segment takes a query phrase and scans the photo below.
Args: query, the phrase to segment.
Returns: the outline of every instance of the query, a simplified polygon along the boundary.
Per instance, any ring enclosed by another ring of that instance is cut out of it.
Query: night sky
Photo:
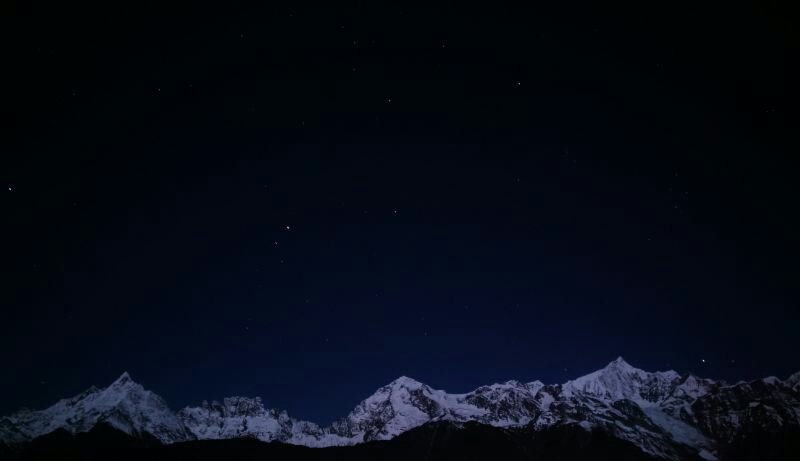
[[[284,5],[234,13],[192,10],[199,15],[156,18],[127,11],[10,11],[1,27],[5,84],[0,89],[0,205],[3,235],[0,256],[0,413],[45,406],[94,385],[106,386],[125,370],[175,408],[232,395],[261,396],[267,406],[287,409],[292,416],[326,423],[344,414],[376,389],[403,374],[454,393],[509,379],[561,382],[600,368],[619,355],[644,370],[670,369],[733,381],[800,371],[798,172],[795,106],[788,101],[799,49],[783,11],[770,6],[703,6],[664,2],[654,6],[597,9],[581,4],[523,10],[495,5],[489,9],[383,6],[328,9]]]

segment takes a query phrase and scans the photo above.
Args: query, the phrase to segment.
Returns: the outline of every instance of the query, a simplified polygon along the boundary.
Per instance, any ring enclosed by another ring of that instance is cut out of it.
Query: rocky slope
[[[163,443],[193,440],[248,438],[315,447],[353,445],[376,440],[388,440],[428,423],[448,422],[457,424],[472,422],[513,431],[538,431],[560,427],[573,427],[588,431],[598,430],[635,445],[646,454],[663,459],[716,459],[724,447],[751,434],[766,434],[789,428],[800,428],[800,372],[782,381],[774,377],[731,385],[690,375],[682,376],[673,371],[648,372],[635,368],[619,357],[602,369],[563,384],[546,385],[538,381],[523,383],[513,381],[481,387],[465,394],[449,394],[404,376],[382,387],[360,403],[346,416],[326,427],[292,418],[284,411],[265,408],[260,398],[233,397],[171,412],[160,397],[134,383],[126,373],[106,389],[92,388],[75,397],[61,401],[43,411],[25,411],[0,419],[0,440],[7,445],[19,444],[60,428],[72,433],[85,432],[101,422],[133,435],[150,434]]]

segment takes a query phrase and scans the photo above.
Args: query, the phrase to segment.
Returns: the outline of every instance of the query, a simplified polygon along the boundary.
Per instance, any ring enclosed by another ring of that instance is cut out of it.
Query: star
[[[701,359],[702,364],[703,363],[706,363],[706,360],[705,359]]]
[[[290,230],[291,229],[289,225],[286,225],[285,228],[286,230]]]

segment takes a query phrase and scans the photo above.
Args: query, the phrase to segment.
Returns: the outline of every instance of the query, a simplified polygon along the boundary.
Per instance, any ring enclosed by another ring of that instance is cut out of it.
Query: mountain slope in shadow
[[[10,459],[21,461],[78,460],[90,461],[125,460],[249,460],[278,459],[332,461],[337,460],[485,460],[492,459],[515,460],[564,460],[611,459],[623,461],[649,461],[655,459],[645,454],[635,446],[599,431],[589,432],[577,427],[562,427],[543,431],[505,430],[475,423],[460,425],[444,422],[436,422],[411,430],[391,440],[371,442],[347,447],[314,448],[278,443],[266,443],[253,439],[206,440],[163,445],[154,439],[138,439],[105,425],[99,425],[90,431],[73,435],[65,431],[57,431],[37,439],[11,455]]]
[[[252,439],[203,440],[163,445],[154,438],[135,438],[106,425],[99,425],[88,432],[75,435],[59,430],[38,438],[15,452],[0,452],[1,458],[16,461],[123,461],[146,460],[162,461],[181,460],[216,461],[224,460],[241,461],[260,460],[359,461],[363,460],[388,461],[454,461],[458,460],[561,461],[593,460],[650,461],[657,459],[643,452],[633,444],[619,439],[601,430],[587,431],[577,426],[564,426],[535,431],[531,429],[508,430],[475,423],[458,425],[448,422],[434,422],[409,431],[393,439],[343,447],[312,448],[275,442],[267,443]],[[766,435],[754,435],[729,446],[721,460],[744,461],[767,460],[780,461],[800,458],[800,431],[788,431]],[[681,459],[700,460],[692,453],[687,451]]]

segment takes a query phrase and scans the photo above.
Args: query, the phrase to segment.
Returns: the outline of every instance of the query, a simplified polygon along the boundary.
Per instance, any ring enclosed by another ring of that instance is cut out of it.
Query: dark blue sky
[[[2,414],[23,406],[42,407],[94,384],[105,385],[125,371],[177,407],[232,395],[261,395],[268,406],[323,423],[347,413],[362,397],[402,374],[454,392],[509,379],[561,382],[601,367],[619,355],[645,370],[670,369],[735,380],[800,370],[795,344],[798,330],[796,179],[787,121],[796,109],[785,93],[795,41],[777,10],[745,8],[705,9],[673,5],[649,9],[570,12],[547,10],[379,9],[329,10],[287,7],[216,16],[215,20],[151,20],[131,26],[112,13],[105,22],[47,20],[24,11],[4,33],[13,84],[3,87],[2,185],[3,237],[0,343]]]

